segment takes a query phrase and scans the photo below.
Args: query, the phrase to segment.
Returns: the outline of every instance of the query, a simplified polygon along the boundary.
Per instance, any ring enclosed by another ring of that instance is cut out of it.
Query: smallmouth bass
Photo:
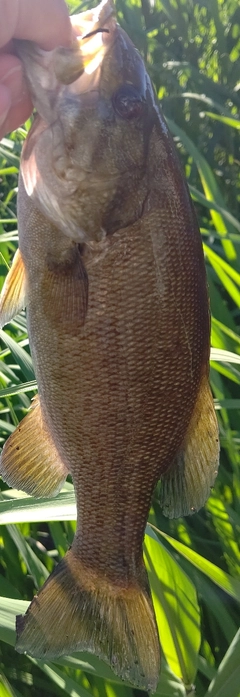
[[[154,487],[161,478],[160,500],[164,514],[173,517],[190,514],[203,505],[215,480],[219,455],[218,430],[208,378],[209,364],[209,310],[202,245],[192,205],[171,138],[156,99],[142,59],[125,32],[117,24],[109,0],[104,0],[96,9],[79,14],[74,21],[78,36],[71,48],[45,52],[29,42],[17,43],[38,115],[23,147],[18,202],[19,248],[1,294],[0,319],[3,326],[26,304],[30,345],[39,391],[30,411],[4,445],[0,470],[6,482],[35,496],[52,496],[58,493],[68,473],[72,475],[77,501],[78,525],[73,545],[33,600],[25,616],[17,619],[17,650],[41,658],[52,658],[78,650],[91,651],[110,664],[115,673],[143,690],[156,691],[159,673],[160,657],[158,633],[142,553],[142,542]]]

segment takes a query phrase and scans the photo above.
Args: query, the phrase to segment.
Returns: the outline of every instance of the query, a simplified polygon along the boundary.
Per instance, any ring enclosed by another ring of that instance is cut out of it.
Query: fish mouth
[[[96,73],[101,64],[106,53],[113,43],[114,39],[116,24],[115,10],[112,0],[103,0],[96,8],[78,14],[71,17],[72,27],[74,39],[70,48],[57,48],[54,52],[54,64],[56,76],[60,83],[67,85],[71,84],[84,74],[89,77]]]
[[[117,25],[114,6],[111,0],[104,0],[95,8],[78,14],[71,17],[73,36],[72,44],[67,47],[58,47],[50,51],[43,50],[35,43],[24,40],[14,40],[15,51],[22,61],[24,66],[26,78],[33,103],[38,112],[47,123],[52,123],[54,107],[58,102],[59,97],[71,93],[79,94],[98,88],[101,68],[104,57],[115,41]],[[51,101],[51,108],[46,104]]]

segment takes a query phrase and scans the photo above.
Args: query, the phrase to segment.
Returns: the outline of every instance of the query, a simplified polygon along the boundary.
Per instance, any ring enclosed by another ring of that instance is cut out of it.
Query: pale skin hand
[[[39,44],[43,49],[50,50],[60,45],[68,45],[71,40],[71,26],[64,0],[0,0],[0,125],[0,139],[6,134],[21,125],[30,115],[33,108],[23,74],[21,61],[14,55],[11,40],[14,38],[31,40]]]

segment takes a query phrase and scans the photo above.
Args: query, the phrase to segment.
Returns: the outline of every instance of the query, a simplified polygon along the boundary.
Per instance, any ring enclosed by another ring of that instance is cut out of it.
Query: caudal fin
[[[136,584],[124,588],[108,582],[106,578],[98,575],[85,567],[73,554],[73,550],[70,550],[46,582],[38,595],[33,600],[25,616],[17,616],[17,650],[21,653],[26,653],[39,658],[52,658],[75,651],[88,651],[95,654],[109,664],[114,672],[121,678],[130,682],[135,686],[152,692],[156,690],[159,674],[160,661],[159,642],[152,604],[148,589],[147,578],[143,578],[143,588]]]

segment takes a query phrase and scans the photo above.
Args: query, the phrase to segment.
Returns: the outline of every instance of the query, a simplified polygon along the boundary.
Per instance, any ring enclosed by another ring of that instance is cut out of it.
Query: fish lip
[[[91,74],[95,71],[97,67],[100,67],[105,54],[114,42],[116,25],[117,25],[115,13],[115,8],[111,0],[102,0],[102,3],[92,10],[80,13],[72,17],[72,23],[73,33],[75,36],[75,40],[78,45],[79,52],[84,68],[84,72]]]
[[[88,10],[71,16],[71,20],[73,32],[76,38],[79,37],[80,39],[87,38],[86,35],[94,32],[101,27],[105,28],[105,24],[110,21],[116,12],[112,0],[102,0],[102,2],[96,7],[91,10]]]

